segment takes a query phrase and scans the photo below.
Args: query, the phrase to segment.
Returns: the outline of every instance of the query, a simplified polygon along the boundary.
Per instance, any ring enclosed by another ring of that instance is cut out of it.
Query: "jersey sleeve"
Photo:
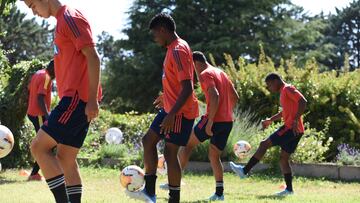
[[[184,80],[191,80],[193,75],[194,67],[194,65],[191,59],[192,55],[188,53],[184,50],[180,49],[173,49],[173,56],[175,69],[177,72],[177,78],[180,82]]]
[[[203,74],[201,74],[199,80],[200,78],[200,82],[204,88],[204,91],[206,91],[210,88],[212,87],[216,87],[215,81],[213,76],[211,74],[205,73]]]
[[[64,15],[64,19],[66,23],[65,26],[64,31],[67,37],[72,41],[75,46],[77,51],[79,51],[83,48],[89,46],[95,46],[95,44],[92,37],[92,32],[89,24],[87,20],[81,16],[77,16],[71,15],[69,11],[65,11]]]
[[[37,87],[37,94],[39,94],[46,95],[49,88],[51,88],[51,80],[50,76],[46,75],[42,76],[44,77],[39,77]]]
[[[287,87],[286,90],[286,94],[288,98],[296,102],[298,102],[301,98],[305,98],[304,97],[295,87]]]

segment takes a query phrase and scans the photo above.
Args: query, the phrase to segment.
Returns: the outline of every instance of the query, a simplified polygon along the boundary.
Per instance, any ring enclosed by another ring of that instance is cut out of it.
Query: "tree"
[[[336,14],[330,16],[329,21],[330,24],[327,31],[328,39],[329,42],[335,45],[335,54],[332,58],[332,65],[339,68],[343,66],[345,58],[346,53],[349,54],[350,65],[352,70],[359,67],[360,61],[360,0],[353,0],[350,5],[342,10],[336,9]]]
[[[20,12],[14,5],[11,9],[8,15],[4,15],[0,16],[0,45],[3,50],[7,51],[7,56],[10,63],[13,64],[17,63],[23,60],[29,60],[35,58],[47,60],[51,58],[53,54],[52,51],[52,30],[49,29],[49,25],[45,21],[40,25],[33,19],[29,20],[25,20],[25,14]]]
[[[0,0],[0,15],[1,17],[4,13],[8,13],[9,12],[5,12],[9,9],[9,7],[15,3],[17,1],[15,0]]]
[[[168,12],[173,16],[177,24],[177,32],[184,39],[188,41],[193,50],[199,50],[214,56],[216,62],[220,64],[224,62],[223,54],[227,53],[235,57],[241,56],[252,62],[257,62],[259,53],[259,45],[261,44],[267,54],[273,59],[275,63],[279,64],[282,58],[289,58],[295,54],[299,56],[297,62],[305,64],[306,60],[313,57],[327,59],[327,54],[331,53],[332,45],[324,43],[323,30],[326,24],[321,15],[313,18],[307,17],[302,8],[294,5],[288,0],[221,0],[186,0],[180,1],[150,0],[136,0],[130,11],[130,22],[128,28],[122,31],[129,37],[127,39],[116,41],[108,37],[103,39],[100,44],[113,52],[105,66],[105,73],[106,77],[105,88],[106,96],[105,103],[117,104],[116,109],[120,111],[133,108],[140,111],[152,110],[152,101],[161,88],[161,69],[165,50],[160,48],[153,42],[148,29],[148,23],[153,16],[160,12]]]

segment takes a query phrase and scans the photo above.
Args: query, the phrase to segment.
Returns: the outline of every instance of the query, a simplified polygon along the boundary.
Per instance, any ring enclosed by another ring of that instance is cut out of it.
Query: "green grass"
[[[299,177],[294,179],[294,185],[296,192],[294,196],[283,198],[278,198],[271,195],[278,190],[283,181],[280,176],[276,176],[260,174],[256,174],[250,178],[242,180],[230,173],[226,173],[224,178],[225,184],[225,194],[226,202],[311,202],[359,202],[360,196],[360,182],[355,182],[351,183],[325,180],[319,179],[311,179]],[[127,199],[119,182],[119,171],[114,169],[105,169],[81,168],[84,188],[83,201],[91,203],[96,202],[137,202],[132,200]],[[24,177],[20,177],[17,170],[8,170],[0,173],[0,202],[9,203],[18,202],[25,203],[54,202],[53,198],[45,182],[27,182]],[[185,174],[184,181],[186,185],[182,186],[182,202],[200,202],[210,196],[214,191],[214,181],[211,174]],[[167,202],[167,192],[158,189],[158,202]],[[158,184],[165,182],[165,177],[161,175],[158,179]]]

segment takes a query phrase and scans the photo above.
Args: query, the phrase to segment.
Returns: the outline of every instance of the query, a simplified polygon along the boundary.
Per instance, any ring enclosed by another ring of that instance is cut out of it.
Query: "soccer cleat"
[[[230,166],[231,168],[241,179],[246,178],[247,178],[247,176],[244,172],[244,167],[240,165],[236,165],[234,162],[230,162]]]
[[[40,174],[36,173],[38,174],[31,175],[28,177],[28,181],[41,181],[45,180],[44,177],[43,178]]]
[[[289,191],[286,189],[282,191],[275,194],[275,196],[285,196],[292,195],[295,193],[293,191]]]
[[[125,190],[126,195],[131,198],[134,199],[140,200],[145,202],[148,203],[156,203],[156,195],[153,196],[149,196],[145,190],[144,188],[143,190],[136,192],[131,192],[127,190]]]
[[[207,200],[212,201],[224,201],[224,195],[220,196],[216,195],[218,194],[214,194]]]

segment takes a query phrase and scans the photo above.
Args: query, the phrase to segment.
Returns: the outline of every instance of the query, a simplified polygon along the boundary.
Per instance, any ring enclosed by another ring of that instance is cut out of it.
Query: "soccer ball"
[[[167,173],[167,166],[164,155],[162,154],[158,156],[158,160],[157,171],[160,175],[166,175]]]
[[[121,130],[117,128],[113,127],[115,128],[111,128],[107,130],[105,137],[106,142],[109,144],[120,144],[122,142],[123,138],[123,134]]]
[[[126,189],[131,192],[134,192],[139,191],[144,188],[145,184],[144,178],[145,172],[139,167],[135,165],[130,165],[123,169],[120,176],[120,182],[122,186]]]
[[[2,158],[8,155],[11,151],[14,145],[14,138],[12,133],[6,126],[0,125],[0,158]]]
[[[234,148],[234,152],[236,156],[240,159],[241,159],[245,158],[248,154],[251,148],[251,146],[247,141],[241,140],[236,143],[235,142]]]

